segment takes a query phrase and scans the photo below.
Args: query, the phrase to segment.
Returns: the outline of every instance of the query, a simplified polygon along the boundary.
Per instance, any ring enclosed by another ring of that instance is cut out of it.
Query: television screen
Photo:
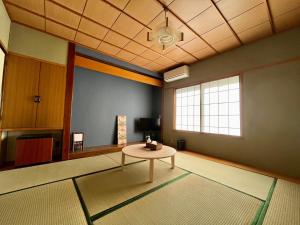
[[[154,129],[154,120],[151,118],[141,118],[140,117],[138,126],[139,130],[144,131],[148,131]]]

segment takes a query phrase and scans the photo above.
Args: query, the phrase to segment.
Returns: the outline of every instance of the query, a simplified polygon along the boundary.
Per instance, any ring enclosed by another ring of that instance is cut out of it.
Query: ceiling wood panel
[[[154,60],[160,57],[161,55],[149,49],[148,49],[139,56],[142,56],[144,58],[151,60]]]
[[[198,36],[187,27],[188,26],[183,25],[177,29],[182,32],[183,32],[184,36],[184,40],[178,43],[176,44],[180,46],[181,46],[186,43],[197,37]]]
[[[161,5],[155,0],[131,0],[124,10],[127,13],[139,21],[145,24],[147,24],[153,20],[163,9]]]
[[[156,62],[158,64],[168,67],[168,66],[172,66],[172,65],[176,64],[176,62],[164,56],[162,56],[157,59],[153,61]]]
[[[193,63],[196,59],[201,60],[221,52],[238,47],[244,43],[249,43],[271,35],[276,31],[280,32],[300,25],[300,0],[164,0],[54,0],[3,0],[13,21],[23,24],[54,35],[97,50],[103,53],[152,70],[160,71],[180,63]],[[163,7],[168,7],[167,14],[171,25],[184,33],[184,41],[178,42],[176,45],[163,50],[161,46],[147,41],[147,32],[157,29],[159,25],[165,23]]]
[[[113,31],[109,31],[105,37],[104,40],[107,42],[117,46],[121,48],[123,48],[130,40],[127,38]]]
[[[70,0],[72,1],[68,0],[53,0],[53,1],[58,3],[77,12],[81,14],[82,12],[83,14],[84,7],[87,0]]]
[[[129,62],[139,66],[143,66],[150,63],[151,61],[147,59],[143,58],[139,56],[136,57],[132,60]]]
[[[44,15],[44,0],[6,0],[6,2],[15,4],[22,7],[27,9],[33,12],[37,13],[41,15]]]
[[[219,26],[203,35],[202,36],[208,43],[212,44],[225,39],[232,36],[233,34],[233,33],[230,28],[229,28],[227,24],[221,24],[223,25]]]
[[[133,41],[130,42],[123,48],[129,51],[130,52],[134,53],[138,55],[142,54],[147,48]]]
[[[193,55],[199,59],[202,59],[210,57],[216,54],[216,53],[212,48],[208,47],[206,48],[205,48],[193,53]]]
[[[167,49],[163,49],[163,47],[157,44],[153,44],[151,47],[151,49],[158,53],[162,55],[164,55],[171,51],[175,49],[176,47],[175,45],[173,46],[168,47]]]
[[[146,36],[147,38],[147,32],[150,32],[151,30],[145,27],[146,28],[142,28],[144,29],[142,30],[132,39],[139,43],[143,45],[144,46],[148,47],[148,48],[152,46],[154,44],[150,42],[148,42]]]
[[[283,14],[274,18],[274,22],[276,30],[280,32],[290,29],[291,29],[300,25],[300,7],[296,9],[288,12],[288,13]]]
[[[108,43],[102,41],[98,48],[98,51],[99,49],[102,53],[110,55],[115,55],[122,49]]]
[[[154,62],[150,62],[149,64],[144,65],[144,67],[150,70],[159,71],[163,69],[164,68],[160,65]]]
[[[300,0],[269,0],[270,7],[272,12],[273,16],[276,17],[283,14],[295,9],[299,8],[300,6]]]
[[[111,27],[118,17],[120,15],[120,11],[119,11],[110,5],[100,0],[88,0],[84,11],[83,15],[92,19],[107,27]]]
[[[79,26],[78,30],[83,32],[84,33],[91,35],[99,39],[103,39],[107,33],[108,31],[108,29],[100,25],[89,20],[85,18],[82,18]]]
[[[112,27],[112,29],[126,36],[127,37],[132,38],[138,34],[144,27],[133,19],[122,13]]]
[[[49,20],[46,20],[46,31],[53,34],[64,38],[70,40],[74,41],[75,36],[76,32],[75,30],[69,28],[62,25]]]
[[[209,0],[188,0],[188,3],[187,0],[175,0],[167,7],[170,9],[174,12],[181,18],[186,22],[190,21],[193,18],[198,15],[202,12],[207,9],[211,6],[211,1]]]
[[[235,36],[231,36],[227,38],[213,44],[211,45],[220,52],[223,52],[236,47],[240,46],[240,44],[238,40],[237,40]]]
[[[124,9],[127,4],[130,0],[105,0],[108,2],[122,10]]]
[[[190,55],[186,55],[185,57],[181,58],[182,59],[178,62],[181,63],[190,64],[196,62],[197,60],[198,59]]]
[[[19,22],[23,24],[28,25],[34,28],[36,28],[40,30],[45,30],[45,19],[42,17],[37,15],[21,9],[12,5],[8,4],[6,6],[9,14],[11,15],[13,21]]]
[[[122,60],[128,61],[128,62],[132,60],[136,57],[136,55],[125,50],[122,50],[115,55]]]
[[[156,29],[158,27],[162,25],[165,25],[165,12],[163,11],[152,21],[151,22],[148,26],[152,29]],[[166,15],[171,26],[177,28],[183,25],[183,23],[179,20],[172,14],[168,11],[167,10]]]
[[[217,2],[217,5],[220,10],[227,20],[229,20],[240,15],[245,12],[258,5],[266,1],[264,0],[224,0]]]
[[[229,21],[230,24],[236,33],[239,33],[244,31],[252,27],[256,26],[269,20],[267,5],[264,3],[257,6],[235,18]]]
[[[178,47],[176,48],[165,55],[167,57],[179,63],[180,61],[181,63],[182,59],[189,56],[188,53],[187,53],[183,50],[180,48]]]
[[[272,31],[271,26],[269,21],[268,21],[261,24],[251,28],[245,31],[238,34],[243,43],[249,43],[265,37],[272,35]]]
[[[216,8],[212,7],[209,8],[196,17],[189,22],[188,23],[199,35],[203,34],[207,32],[224,23],[225,23],[224,19],[222,17],[218,12]]]
[[[200,38],[196,37],[196,38],[185,44],[180,47],[187,51],[191,53],[196,52],[204,48],[208,47],[208,45],[202,40]]]
[[[78,26],[80,21],[80,16],[72,12],[53,3],[48,1],[46,1],[45,9],[46,13],[46,17],[61,23],[73,28],[77,29]]]
[[[93,38],[80,32],[77,32],[75,39],[76,42],[82,45],[84,45],[90,48],[96,49],[99,45],[100,44],[100,40],[99,40],[95,38]]]

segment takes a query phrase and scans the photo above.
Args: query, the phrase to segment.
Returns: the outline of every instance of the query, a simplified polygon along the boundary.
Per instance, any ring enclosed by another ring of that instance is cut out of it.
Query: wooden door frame
[[[72,110],[73,90],[74,78],[75,48],[75,44],[69,42],[68,47],[67,69],[66,80],[65,104],[64,110],[63,131],[62,155],[62,160],[68,160],[69,158],[69,154],[71,147],[70,148],[71,142],[71,122]]]

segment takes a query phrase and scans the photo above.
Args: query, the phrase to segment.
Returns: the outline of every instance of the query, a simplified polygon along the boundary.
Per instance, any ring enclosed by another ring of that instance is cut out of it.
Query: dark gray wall
[[[259,41],[191,65],[190,70],[190,78],[170,83],[166,83],[164,87],[164,101],[163,135],[165,144],[175,145],[177,137],[186,139],[187,148],[204,154],[218,157],[293,177],[300,178],[300,27]],[[242,137],[234,137],[193,132],[181,132],[173,129],[174,88],[221,78],[225,75],[235,75],[242,74],[242,115],[241,119],[242,127]],[[270,65],[265,68],[261,65]],[[248,70],[256,67],[256,69]]]
[[[161,89],[156,87],[96,72],[81,68],[75,67],[74,92],[72,110],[72,131],[84,132],[85,136],[84,146],[87,147],[114,144],[116,139],[116,115],[127,115],[127,136],[128,142],[141,141],[144,135],[140,132],[137,132],[135,128],[135,120],[141,117],[150,117],[160,115],[161,95]]]

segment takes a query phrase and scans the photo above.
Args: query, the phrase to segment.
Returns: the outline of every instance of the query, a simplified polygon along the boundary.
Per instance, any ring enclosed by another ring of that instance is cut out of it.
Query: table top
[[[127,146],[122,149],[122,152],[126,155],[137,158],[146,159],[157,159],[170,157],[176,154],[176,150],[174,148],[164,145],[163,145],[162,149],[155,151],[151,151],[149,148],[145,148],[146,144],[144,143],[142,144],[136,144]]]

